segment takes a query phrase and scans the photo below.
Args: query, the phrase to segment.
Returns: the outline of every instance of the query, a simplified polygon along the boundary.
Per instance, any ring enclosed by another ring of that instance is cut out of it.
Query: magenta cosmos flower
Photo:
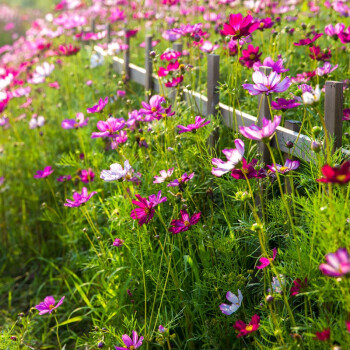
[[[273,71],[279,74],[282,73],[289,71],[289,69],[284,68],[283,65],[283,60],[281,57],[277,59],[276,63],[271,57],[266,57],[268,58],[265,58],[262,64],[260,62],[256,62],[253,66],[254,71],[259,71],[259,67],[262,66],[272,67],[272,71]]]
[[[180,211],[181,215],[181,219],[177,220],[172,220],[171,224],[169,225],[174,226],[169,229],[169,231],[173,234],[177,234],[189,230],[191,226],[197,224],[200,219],[201,216],[201,212],[197,213],[196,213],[191,217],[189,217],[189,215],[186,210],[182,210]]]
[[[253,16],[249,15],[245,17],[241,14],[231,14],[229,17],[229,23],[224,23],[223,29],[220,34],[232,36],[232,39],[236,40],[250,35],[253,32],[259,28],[260,24],[259,22],[253,23]]]
[[[242,161],[244,153],[244,143],[241,139],[236,139],[234,142],[236,146],[236,149],[226,149],[222,150],[227,159],[227,162],[222,161],[221,159],[217,158],[212,159],[212,164],[217,167],[216,168],[212,168],[212,174],[218,177],[219,177],[235,168],[237,164],[238,164]]]
[[[243,158],[241,168],[236,168],[231,171],[231,176],[236,179],[244,179],[257,178],[261,179],[266,177],[266,170],[262,168],[257,170],[255,167],[256,167],[258,160],[256,159],[251,159],[253,160],[249,163],[248,164],[245,158]]]
[[[113,243],[113,246],[115,246],[119,247],[123,245],[124,242],[125,241],[119,238],[116,238]]]
[[[259,46],[255,47],[252,45],[248,45],[247,49],[243,50],[242,51],[242,57],[239,58],[239,62],[243,65],[249,68],[252,68],[255,63],[260,63],[260,56],[262,55],[261,51],[259,54]]]
[[[97,193],[97,192],[93,191],[89,195],[86,187],[83,187],[81,193],[75,192],[73,194],[73,200],[67,199],[67,203],[64,204],[64,206],[73,207],[78,207],[87,202],[91,197]]]
[[[319,268],[323,274],[328,276],[335,277],[340,277],[350,273],[350,258],[348,252],[346,248],[340,248],[334,253],[330,253],[325,256],[327,263],[325,264],[320,264]]]
[[[149,103],[147,103],[143,101],[141,103],[143,107],[143,108],[139,110],[139,114],[144,115],[149,115],[153,117],[154,117],[165,112],[165,108],[162,105],[166,102],[164,97],[159,95],[155,95],[150,98]]]
[[[343,109],[343,117],[342,119],[346,121],[350,121],[350,109]]]
[[[269,258],[261,257],[259,260],[261,264],[261,265],[255,267],[258,269],[263,269],[270,265],[271,261],[274,261],[277,254],[277,250],[275,247],[273,250],[273,254],[272,258]]]
[[[296,100],[295,99],[287,100],[283,98],[279,98],[275,101],[271,101],[271,107],[275,110],[280,110],[285,111],[288,109],[296,108],[296,107],[300,106],[300,103],[296,102]]]
[[[38,170],[34,176],[34,178],[38,179],[41,178],[45,178],[52,174],[54,171],[51,166],[47,166],[43,169],[45,170]]]
[[[299,42],[293,44],[296,46],[304,46],[309,45],[316,41],[319,38],[323,36],[323,33],[318,33],[313,36],[313,38],[308,38],[299,40]]]
[[[91,136],[91,138],[109,137],[114,138],[118,136],[118,131],[119,131],[125,127],[125,120],[122,118],[116,118],[110,117],[112,118],[109,118],[105,121],[98,121],[96,126],[101,131],[99,132],[93,132]]]
[[[293,281],[293,285],[290,290],[292,296],[294,296],[299,294],[301,290],[307,288],[308,284],[308,280],[306,276],[303,281],[299,278]]]
[[[188,175],[186,174],[188,173],[184,173],[181,177],[170,182],[167,186],[170,187],[177,187],[177,185],[180,189],[182,186],[182,185],[186,183],[194,177],[195,173],[194,172]]]
[[[118,350],[133,350],[139,348],[142,344],[144,338],[142,335],[139,339],[138,335],[136,331],[132,331],[132,339],[126,334],[125,333],[122,337],[122,339],[126,347],[121,347],[115,346],[115,349]]]
[[[153,183],[162,183],[169,179],[173,173],[174,169],[175,168],[171,168],[166,171],[167,170],[161,170],[160,172],[160,176],[154,176],[155,180],[154,179]]]
[[[139,207],[132,210],[130,215],[132,219],[137,220],[138,220],[138,224],[141,226],[146,223],[150,223],[148,222],[153,218],[155,211],[155,207],[159,204],[166,201],[168,199],[165,197],[161,197],[161,191],[159,191],[157,195],[157,196],[153,194],[154,195],[149,196],[148,200],[144,198],[139,195],[135,195],[138,200],[139,201],[133,200],[131,201],[134,205]]]
[[[90,167],[88,170],[84,169],[80,171],[79,176],[82,182],[84,183],[88,183],[94,181],[95,174],[94,173]]]
[[[253,72],[252,78],[255,84],[242,84],[244,89],[248,90],[249,94],[253,95],[257,95],[265,93],[267,95],[274,92],[277,93],[286,91],[292,83],[288,77],[284,78],[281,82],[281,75],[273,71],[267,76],[263,73],[259,71]]]
[[[271,172],[275,173],[277,168],[278,173],[284,174],[292,170],[296,170],[300,165],[300,161],[296,160],[293,161],[293,160],[286,159],[286,161],[284,165],[276,164],[276,168],[274,165],[267,165],[267,166]]]
[[[346,161],[339,167],[331,167],[331,166],[327,164],[323,166],[321,170],[324,177],[320,178],[316,180],[317,182],[330,183],[334,183],[345,184],[349,182],[350,180],[350,161]]]
[[[246,127],[240,126],[239,129],[241,134],[245,137],[249,139],[256,140],[261,140],[265,142],[269,141],[270,137],[274,134],[281,121],[281,116],[275,116],[273,121],[266,119],[267,118],[262,118],[262,124],[263,124],[262,128],[261,128],[255,124],[250,125],[252,126]]]
[[[205,119],[200,117],[201,116],[196,116],[195,118],[195,122],[194,124],[190,124],[186,126],[184,126],[180,125],[176,127],[179,128],[179,133],[190,132],[205,126],[206,125],[210,123],[210,121],[206,121],[205,123]]]
[[[42,315],[48,313],[50,314],[62,304],[65,298],[65,296],[62,297],[55,307],[55,301],[54,297],[50,296],[47,296],[44,300],[44,301],[34,307],[39,311],[39,315]]]
[[[108,96],[104,99],[100,98],[99,103],[89,108],[87,108],[87,113],[96,113],[101,112],[108,103]]]
[[[258,330],[260,325],[259,323],[260,321],[260,317],[256,314],[254,315],[253,315],[251,320],[249,324],[248,325],[241,320],[236,321],[236,322],[233,327],[237,330],[239,331],[239,334],[237,336],[237,338],[244,336],[246,336]]]
[[[88,122],[89,119],[87,117],[86,120],[83,113],[77,113],[76,115],[76,119],[66,119],[62,121],[61,126],[61,127],[65,129],[80,128],[87,126]]]

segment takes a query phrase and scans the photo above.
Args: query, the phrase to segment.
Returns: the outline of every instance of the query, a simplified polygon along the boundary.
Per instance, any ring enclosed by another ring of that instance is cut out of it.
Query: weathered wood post
[[[272,116],[270,110],[268,100],[269,96],[268,98],[265,94],[262,94],[258,95],[258,106],[259,110],[258,121],[258,126],[262,128],[262,118],[264,117],[267,119],[271,120]],[[268,149],[266,145],[261,141],[259,143],[259,150],[261,154],[261,159],[264,164],[269,164],[271,160],[271,157]],[[265,75],[269,75],[271,73],[272,69],[271,67],[264,66],[260,66],[259,71],[265,74]]]
[[[153,74],[152,58],[150,57],[150,53],[152,50],[152,39],[153,39],[152,35],[148,35],[146,36],[145,45],[145,68],[146,72],[145,79],[145,86],[146,100],[148,101],[151,91],[153,87],[153,81],[152,72]]]
[[[182,53],[183,49],[183,44],[180,42],[177,42],[173,43],[173,50],[177,51]]]
[[[91,20],[91,29],[90,27],[91,32],[92,32],[94,33],[96,29],[96,20],[97,19],[93,18]]]
[[[130,66],[129,68],[130,60],[130,37],[128,36],[128,32],[127,28],[125,28],[125,32],[124,43],[127,47],[126,48],[124,51],[124,56],[123,54],[124,62],[124,66],[125,82],[129,80],[130,78]]]
[[[207,116],[211,115],[215,115],[218,113],[216,108],[219,103],[219,96],[218,85],[220,73],[220,56],[215,54],[208,54],[207,57],[207,99],[208,97],[207,106]],[[208,145],[214,149],[219,137],[219,128],[216,128],[208,138]]]
[[[111,25],[109,22],[107,25],[106,31],[107,29],[106,39],[108,45],[111,41]]]
[[[343,105],[343,83],[335,81],[326,81],[325,86],[325,92],[324,113],[325,123],[328,135],[334,139],[334,143],[333,152],[337,149],[342,147],[342,143]]]

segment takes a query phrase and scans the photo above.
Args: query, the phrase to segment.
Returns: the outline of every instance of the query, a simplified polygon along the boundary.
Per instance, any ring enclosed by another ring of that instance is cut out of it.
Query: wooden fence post
[[[343,83],[334,81],[326,81],[325,86],[325,91],[324,114],[326,128],[329,136],[334,138],[334,145],[333,152],[337,149],[342,147],[342,128],[343,120],[342,122],[343,114]]]
[[[130,78],[130,66],[129,68],[130,60],[130,37],[128,37],[128,31],[125,27],[125,32],[124,43],[127,47],[124,51],[124,67],[125,81],[128,81]]]
[[[207,57],[207,99],[208,97],[207,104],[207,116],[211,115],[215,115],[218,113],[216,108],[219,103],[219,96],[218,85],[220,73],[220,56],[215,54],[208,54]],[[208,139],[208,145],[213,148],[214,148],[218,140],[219,136],[219,130],[217,127],[211,134]]]
[[[173,50],[177,51],[182,53],[183,49],[183,44],[179,42],[175,43],[177,42],[173,43]]]
[[[145,45],[145,68],[146,72],[145,79],[145,87],[146,99],[148,102],[150,94],[153,87],[153,81],[152,72],[153,74],[152,58],[150,57],[150,53],[152,50],[152,39],[153,39],[152,35],[148,35],[146,36]]]
[[[108,45],[111,41],[111,25],[109,22],[107,25],[107,33],[106,37],[107,43]]]
[[[260,127],[262,127],[262,118],[264,117],[267,119],[271,120],[272,116],[270,112],[270,110],[268,100],[269,96],[268,98],[265,94],[262,94],[258,95],[258,110],[259,108],[258,125]],[[259,150],[261,154],[261,160],[262,160],[264,164],[269,164],[271,160],[271,157],[268,149],[266,145],[261,141],[259,143]],[[268,75],[271,73],[272,69],[271,67],[264,66],[260,66],[258,70],[266,75]]]
[[[95,33],[96,27],[96,19],[94,18],[92,19],[91,20],[91,29],[90,27],[91,32]]]

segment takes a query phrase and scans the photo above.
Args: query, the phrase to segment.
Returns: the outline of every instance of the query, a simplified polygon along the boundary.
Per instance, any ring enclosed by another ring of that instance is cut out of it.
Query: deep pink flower
[[[280,165],[281,164],[276,164],[276,167],[273,165],[267,165],[267,167],[271,172],[275,173],[277,167],[277,171],[282,174],[284,174],[290,171],[295,170],[300,166],[300,161],[296,160],[294,160],[286,159],[284,166]]]
[[[324,177],[320,178],[316,180],[317,182],[330,183],[334,183],[345,184],[349,182],[350,180],[350,161],[346,161],[339,167],[332,167],[329,165],[324,165],[321,170]]]
[[[323,33],[317,33],[319,34],[315,34],[313,38],[309,39],[311,38],[301,39],[298,43],[294,43],[295,46],[304,46],[309,45],[316,41],[319,38],[323,36]]]
[[[126,334],[125,333],[122,337],[122,339],[126,347],[121,347],[115,346],[115,349],[118,350],[133,350],[139,348],[142,344],[144,338],[142,335],[139,339],[138,335],[136,331],[132,331],[132,339]]]
[[[90,167],[88,170],[83,169],[82,171],[81,169],[79,176],[82,182],[84,183],[88,183],[94,181],[95,174],[94,173]]]
[[[347,330],[350,334],[350,321],[346,321],[346,324]]]
[[[226,149],[222,150],[227,159],[227,163],[218,158],[213,158],[212,160],[212,164],[218,168],[212,168],[212,174],[218,177],[219,177],[235,168],[237,164],[238,164],[242,161],[244,153],[244,143],[241,139],[236,139],[234,142],[237,148],[233,149]]]
[[[165,108],[163,105],[166,101],[164,97],[159,95],[155,95],[150,98],[149,103],[147,103],[143,101],[141,103],[143,107],[143,108],[139,110],[139,114],[148,116],[148,118],[144,121],[150,121],[156,116],[165,112]]]
[[[272,258],[261,257],[259,260],[261,264],[261,265],[255,267],[258,269],[263,269],[270,265],[271,261],[274,261],[277,254],[277,249],[275,248],[273,248],[273,254]]]
[[[277,98],[276,103],[275,101],[271,101],[271,107],[275,110],[280,110],[285,111],[288,109],[296,108],[296,107],[300,106],[300,103],[296,102],[296,100],[295,99],[287,100],[283,98]]]
[[[250,95],[258,95],[264,93],[267,95],[273,92],[277,92],[277,93],[286,91],[292,83],[288,77],[284,78],[281,82],[281,75],[275,72],[271,72],[268,77],[263,73],[259,71],[255,71],[252,76],[252,78],[255,84],[242,84],[243,88],[248,90]]]
[[[299,278],[293,281],[293,285],[290,290],[292,296],[298,295],[302,289],[306,288],[308,284],[308,281],[306,276],[303,281]]]
[[[125,241],[119,238],[116,238],[113,243],[113,246],[115,246],[119,247],[123,245],[124,242]]]
[[[265,169],[258,169],[260,170],[255,169],[255,168],[257,164],[257,159],[252,159],[251,163],[247,163],[246,159],[244,157],[240,168],[236,168],[231,171],[231,176],[236,179],[240,179],[242,180],[248,178],[248,179],[253,178],[257,178],[261,179],[266,177],[266,173]]]
[[[321,51],[320,47],[318,46],[311,46],[313,47],[309,47],[310,54],[309,57],[314,60],[321,61],[329,61],[332,55],[331,56],[331,51],[332,50],[328,49],[325,51]]]
[[[113,11],[111,11],[111,14],[109,18],[110,23],[113,23],[117,21],[124,21],[126,17],[124,11],[119,9],[120,8],[117,8]]]
[[[171,81],[167,81],[165,84],[165,86],[169,88],[170,87],[175,87],[179,85],[183,80],[184,78],[182,74],[181,76],[177,77],[173,77]]]
[[[332,24],[327,25],[324,30],[326,35],[330,36],[334,38],[338,38],[338,35],[342,33],[344,31],[345,27],[346,26],[342,23],[338,23],[334,26],[334,28]]]
[[[74,55],[78,53],[80,51],[80,47],[74,46],[71,44],[65,44],[63,45],[59,45],[59,47],[58,49],[61,55],[68,56]]]
[[[197,213],[196,213],[191,217],[189,217],[189,215],[186,210],[182,210],[180,211],[181,215],[181,219],[177,220],[172,220],[171,224],[169,225],[174,226],[169,229],[169,231],[173,234],[177,234],[189,230],[191,226],[197,224],[200,219],[201,216],[201,212]]]
[[[59,182],[63,182],[70,181],[72,177],[70,176],[72,175],[61,175],[63,176],[59,176],[56,180]]]
[[[325,264],[320,264],[319,268],[323,274],[328,276],[335,277],[340,277],[346,275],[350,272],[350,258],[348,252],[346,248],[340,248],[334,253],[330,253],[325,256],[327,263]]]
[[[328,329],[330,328],[326,329],[320,332],[316,332],[315,335],[315,339],[317,339],[321,341],[327,341],[330,337],[330,329]]]
[[[52,174],[54,171],[51,166],[47,166],[43,169],[45,170],[38,170],[34,176],[34,178],[38,179],[41,178],[45,178]]]
[[[64,206],[73,207],[78,207],[87,202],[91,197],[97,193],[97,192],[93,191],[89,195],[86,187],[83,187],[81,193],[75,192],[73,194],[73,200],[67,199],[67,203],[64,204]]]
[[[165,197],[161,197],[161,191],[159,191],[157,195],[157,196],[153,194],[154,195],[149,196],[148,200],[144,198],[139,195],[135,195],[138,200],[139,201],[133,200],[131,201],[134,205],[139,207],[132,210],[130,215],[132,219],[137,220],[138,220],[138,224],[141,226],[146,223],[150,223],[148,222],[153,218],[155,210],[154,208],[159,204],[166,201],[168,199]]]
[[[243,50],[242,51],[242,57],[239,58],[240,63],[245,66],[249,68],[252,68],[255,62],[260,62],[260,56],[262,55],[261,51],[259,54],[259,46],[255,47],[252,45],[248,45],[247,49]]]
[[[87,126],[89,118],[85,118],[83,113],[77,113],[76,115],[76,119],[66,119],[62,121],[61,126],[61,127],[65,129],[80,128]]]
[[[98,103],[99,104],[94,105],[93,107],[87,108],[87,113],[96,113],[101,112],[108,103],[108,96],[103,100],[101,97],[100,99]]]
[[[343,117],[342,119],[346,121],[350,121],[350,109],[344,109],[343,112]]]
[[[269,17],[259,20],[259,27],[257,29],[261,31],[263,31],[265,29],[271,28],[274,24],[275,22]]]
[[[125,127],[125,120],[122,118],[116,118],[110,117],[112,118],[109,118],[105,121],[98,121],[96,126],[101,131],[99,132],[93,132],[91,136],[91,138],[109,137],[114,138],[118,136],[118,131],[119,131]]]
[[[183,54],[180,52],[175,51],[170,49],[170,50],[165,51],[162,55],[161,53],[160,59],[163,60],[169,61],[176,60]]]
[[[62,297],[55,307],[55,301],[54,297],[50,296],[47,296],[44,300],[44,301],[34,307],[39,311],[39,315],[42,315],[48,313],[50,314],[62,304],[65,298],[65,296]]]
[[[210,121],[205,121],[205,119],[200,117],[201,116],[196,116],[195,118],[195,122],[194,124],[190,124],[186,126],[184,126],[180,125],[176,127],[179,128],[179,133],[190,132],[205,126],[206,125],[210,123]]]
[[[170,187],[177,187],[177,186],[181,189],[183,184],[187,183],[190,180],[194,177],[195,173],[194,172],[188,175],[186,174],[188,173],[184,173],[179,179],[176,179],[170,182],[167,186]]]
[[[281,121],[281,116],[275,116],[273,121],[266,119],[267,118],[262,118],[262,124],[263,124],[262,128],[261,128],[255,124],[250,125],[252,126],[246,127],[240,126],[239,129],[241,134],[245,137],[249,139],[256,140],[261,140],[265,142],[268,142],[273,134],[274,134]]]
[[[241,14],[231,14],[229,17],[229,23],[224,23],[223,28],[221,32],[222,35],[228,35],[233,37],[231,38],[235,40],[248,36],[252,33],[259,28],[260,24],[259,22],[253,23],[253,16],[249,15],[245,17]]]
[[[236,321],[233,327],[237,330],[239,331],[239,334],[237,336],[237,338],[244,336],[246,336],[258,330],[260,325],[259,323],[260,321],[260,317],[256,314],[254,315],[253,315],[251,320],[249,324],[248,325],[241,320]]]

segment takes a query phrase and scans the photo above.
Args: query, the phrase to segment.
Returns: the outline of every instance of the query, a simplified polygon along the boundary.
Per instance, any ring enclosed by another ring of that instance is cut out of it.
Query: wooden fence
[[[271,120],[270,109],[268,105],[267,97],[263,95],[258,96],[260,109],[258,118],[228,106],[219,102],[218,84],[220,71],[220,56],[215,54],[207,54],[207,97],[199,93],[183,89],[183,97],[188,106],[196,106],[196,113],[206,117],[219,113],[225,126],[238,131],[239,126],[248,126],[254,123],[260,124],[262,116]],[[125,43],[129,46],[124,52],[124,58],[112,57],[114,70],[119,73],[125,75],[127,79],[135,82],[145,87],[146,91],[150,90],[156,93],[160,93],[159,77],[153,73],[152,60],[149,55],[152,50],[152,36],[147,34],[145,44],[145,69],[130,63],[130,38],[125,38]],[[334,139],[334,150],[341,148],[342,144],[343,104],[343,82],[327,81],[325,85],[325,93],[324,116],[326,128],[329,136]],[[277,137],[272,138],[271,145],[276,148],[277,146],[282,152],[294,154],[293,156],[306,161],[312,161],[316,158],[312,156],[311,146],[312,140],[307,136],[300,133],[300,127],[298,121],[287,120],[284,127],[279,126],[276,131]],[[259,148],[262,155],[262,159],[265,163],[269,163],[269,154],[264,144],[260,143]],[[94,46],[94,50],[105,57],[108,53],[98,46]],[[177,51],[182,51],[182,43],[174,43],[173,48]],[[262,66],[260,70],[268,75],[271,71],[271,68]],[[342,148],[342,153],[346,158],[350,158],[350,151]],[[107,42],[110,42],[110,26],[108,25],[107,34]],[[168,96],[173,98],[173,90],[168,88]],[[292,142],[293,146],[291,149],[286,146]]]

